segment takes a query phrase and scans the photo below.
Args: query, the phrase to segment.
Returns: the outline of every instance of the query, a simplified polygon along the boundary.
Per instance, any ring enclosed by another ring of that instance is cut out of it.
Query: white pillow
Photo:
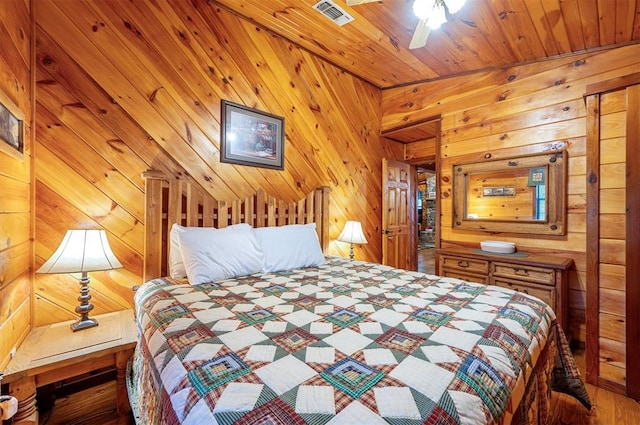
[[[205,231],[197,232],[186,231],[178,233],[178,237],[186,271],[190,284],[196,285],[260,272],[264,266],[264,256],[250,227],[248,228],[227,228],[221,229],[209,228]]]
[[[183,278],[187,276],[186,270],[183,262],[178,235],[178,234],[186,231],[191,232],[204,232],[203,235],[207,235],[207,230],[212,228],[194,227],[187,227],[174,223],[171,228],[169,238],[170,242],[169,261],[169,276],[173,278]],[[240,223],[242,224],[237,224],[226,227],[225,229],[251,229],[250,225],[246,223]]]
[[[322,265],[325,261],[315,228],[315,223],[301,225],[289,225],[277,227],[270,227],[254,228],[253,230],[259,245],[263,252],[265,262],[263,272],[270,272]]]

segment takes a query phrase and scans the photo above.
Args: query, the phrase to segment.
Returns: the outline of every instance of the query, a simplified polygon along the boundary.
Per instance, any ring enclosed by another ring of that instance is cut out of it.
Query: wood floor
[[[592,385],[587,384],[587,388],[593,407],[589,413],[579,402],[567,395],[553,392],[552,399],[552,408],[550,424],[557,425],[633,425],[640,424],[640,404],[632,399]],[[584,350],[573,352],[579,369],[584,377],[585,363]]]
[[[418,250],[417,255],[417,267],[419,272],[430,274],[435,274],[435,248],[427,248]]]

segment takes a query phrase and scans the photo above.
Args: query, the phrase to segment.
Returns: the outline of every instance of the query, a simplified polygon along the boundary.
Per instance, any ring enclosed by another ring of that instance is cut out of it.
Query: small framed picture
[[[280,170],[284,170],[284,118],[231,102],[222,99],[221,142],[221,162],[260,167]]]
[[[516,193],[515,186],[503,186],[499,187],[482,187],[482,197],[498,197],[515,196]]]
[[[24,115],[20,110],[4,93],[0,92],[0,151],[15,157],[19,159],[23,159],[24,149]]]

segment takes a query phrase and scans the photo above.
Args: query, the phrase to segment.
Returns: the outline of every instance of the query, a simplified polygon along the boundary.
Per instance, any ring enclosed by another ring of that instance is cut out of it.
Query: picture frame
[[[22,160],[24,155],[25,127],[24,122],[25,118],[23,113],[13,101],[0,90],[0,151],[16,158]]]
[[[511,197],[515,196],[516,192],[514,186],[503,186],[499,187],[483,187],[482,197]]]
[[[284,170],[284,118],[279,116],[225,100],[222,100],[221,109],[221,162],[280,170]]]

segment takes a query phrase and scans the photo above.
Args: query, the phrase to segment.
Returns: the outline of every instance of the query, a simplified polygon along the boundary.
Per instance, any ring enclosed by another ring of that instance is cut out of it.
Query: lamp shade
[[[357,221],[347,221],[343,230],[337,239],[342,242],[361,244],[366,244],[367,241],[363,233],[361,223]]]
[[[59,246],[52,256],[37,270],[37,273],[71,273],[95,271],[108,270],[122,267],[122,265],[115,256],[112,251],[108,242],[105,230],[68,230]]]

